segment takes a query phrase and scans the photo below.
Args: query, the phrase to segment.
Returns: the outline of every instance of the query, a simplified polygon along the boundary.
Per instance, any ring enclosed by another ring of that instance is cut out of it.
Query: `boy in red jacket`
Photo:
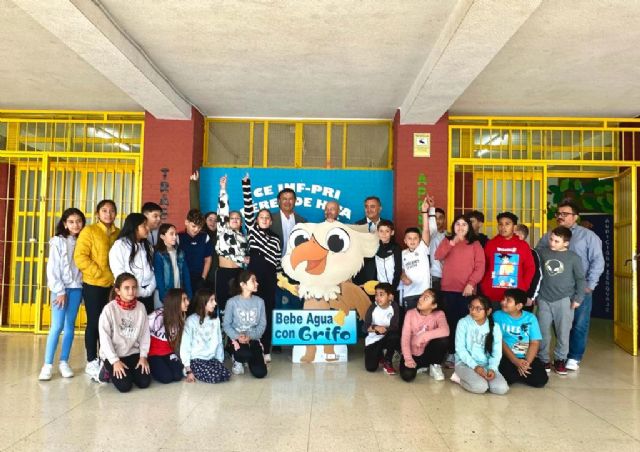
[[[498,227],[498,235],[488,241],[484,249],[486,266],[484,276],[480,284],[480,291],[491,300],[494,307],[494,311],[500,309],[500,302],[503,298],[505,290],[512,288],[517,288],[526,291],[528,290],[535,272],[535,263],[529,245],[515,234],[515,228],[519,218],[511,212],[503,212],[497,215]]]

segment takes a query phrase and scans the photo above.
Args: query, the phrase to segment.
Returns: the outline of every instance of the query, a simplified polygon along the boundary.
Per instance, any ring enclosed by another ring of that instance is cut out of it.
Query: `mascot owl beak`
[[[294,248],[291,254],[291,265],[294,269],[302,262],[307,262],[306,272],[313,275],[318,275],[324,272],[326,265],[328,251],[319,245],[313,236],[312,236],[310,240]]]

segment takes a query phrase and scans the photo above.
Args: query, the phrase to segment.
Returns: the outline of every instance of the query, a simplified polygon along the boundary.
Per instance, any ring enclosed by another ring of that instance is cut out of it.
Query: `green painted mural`
[[[557,210],[557,205],[562,201],[566,199],[572,199],[578,206],[581,213],[592,213],[613,214],[614,195],[613,180],[609,179],[600,180],[596,179],[562,178],[558,178],[557,184],[552,184],[548,186],[548,199],[547,218],[550,220],[554,218]]]

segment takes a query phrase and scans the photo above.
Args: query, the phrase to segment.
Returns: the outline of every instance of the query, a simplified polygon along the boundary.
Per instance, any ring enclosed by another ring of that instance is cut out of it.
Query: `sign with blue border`
[[[356,311],[350,311],[345,317],[343,311],[321,310],[273,310],[272,345],[322,345],[355,344],[357,340]]]
[[[376,196],[380,198],[383,210],[381,217],[392,219],[393,211],[393,172],[389,170],[343,170],[260,168],[211,168],[203,167],[200,171],[200,205],[203,212],[216,211],[219,193],[219,178],[228,175],[227,191],[231,210],[242,210],[243,204],[241,180],[248,172],[251,178],[253,202],[259,209],[266,208],[274,212],[278,210],[277,198],[278,192],[284,188],[292,188],[297,194],[295,211],[309,222],[324,222],[324,206],[329,201],[336,201],[341,205],[339,221],[347,224],[354,223],[358,220],[364,218],[364,199],[369,196]]]

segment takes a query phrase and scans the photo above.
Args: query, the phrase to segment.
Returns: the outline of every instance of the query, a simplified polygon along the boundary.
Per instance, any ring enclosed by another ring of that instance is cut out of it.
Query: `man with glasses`
[[[592,292],[596,288],[605,265],[602,249],[602,241],[594,232],[577,224],[579,213],[577,206],[571,200],[560,202],[556,215],[557,225],[569,228],[573,234],[568,248],[577,254],[581,259],[583,266],[587,284],[583,301],[575,310],[569,343],[569,351],[566,364],[566,368],[573,371],[578,370],[585,351],[588,337],[592,304]],[[549,233],[546,233],[540,240],[536,248],[549,248]]]

